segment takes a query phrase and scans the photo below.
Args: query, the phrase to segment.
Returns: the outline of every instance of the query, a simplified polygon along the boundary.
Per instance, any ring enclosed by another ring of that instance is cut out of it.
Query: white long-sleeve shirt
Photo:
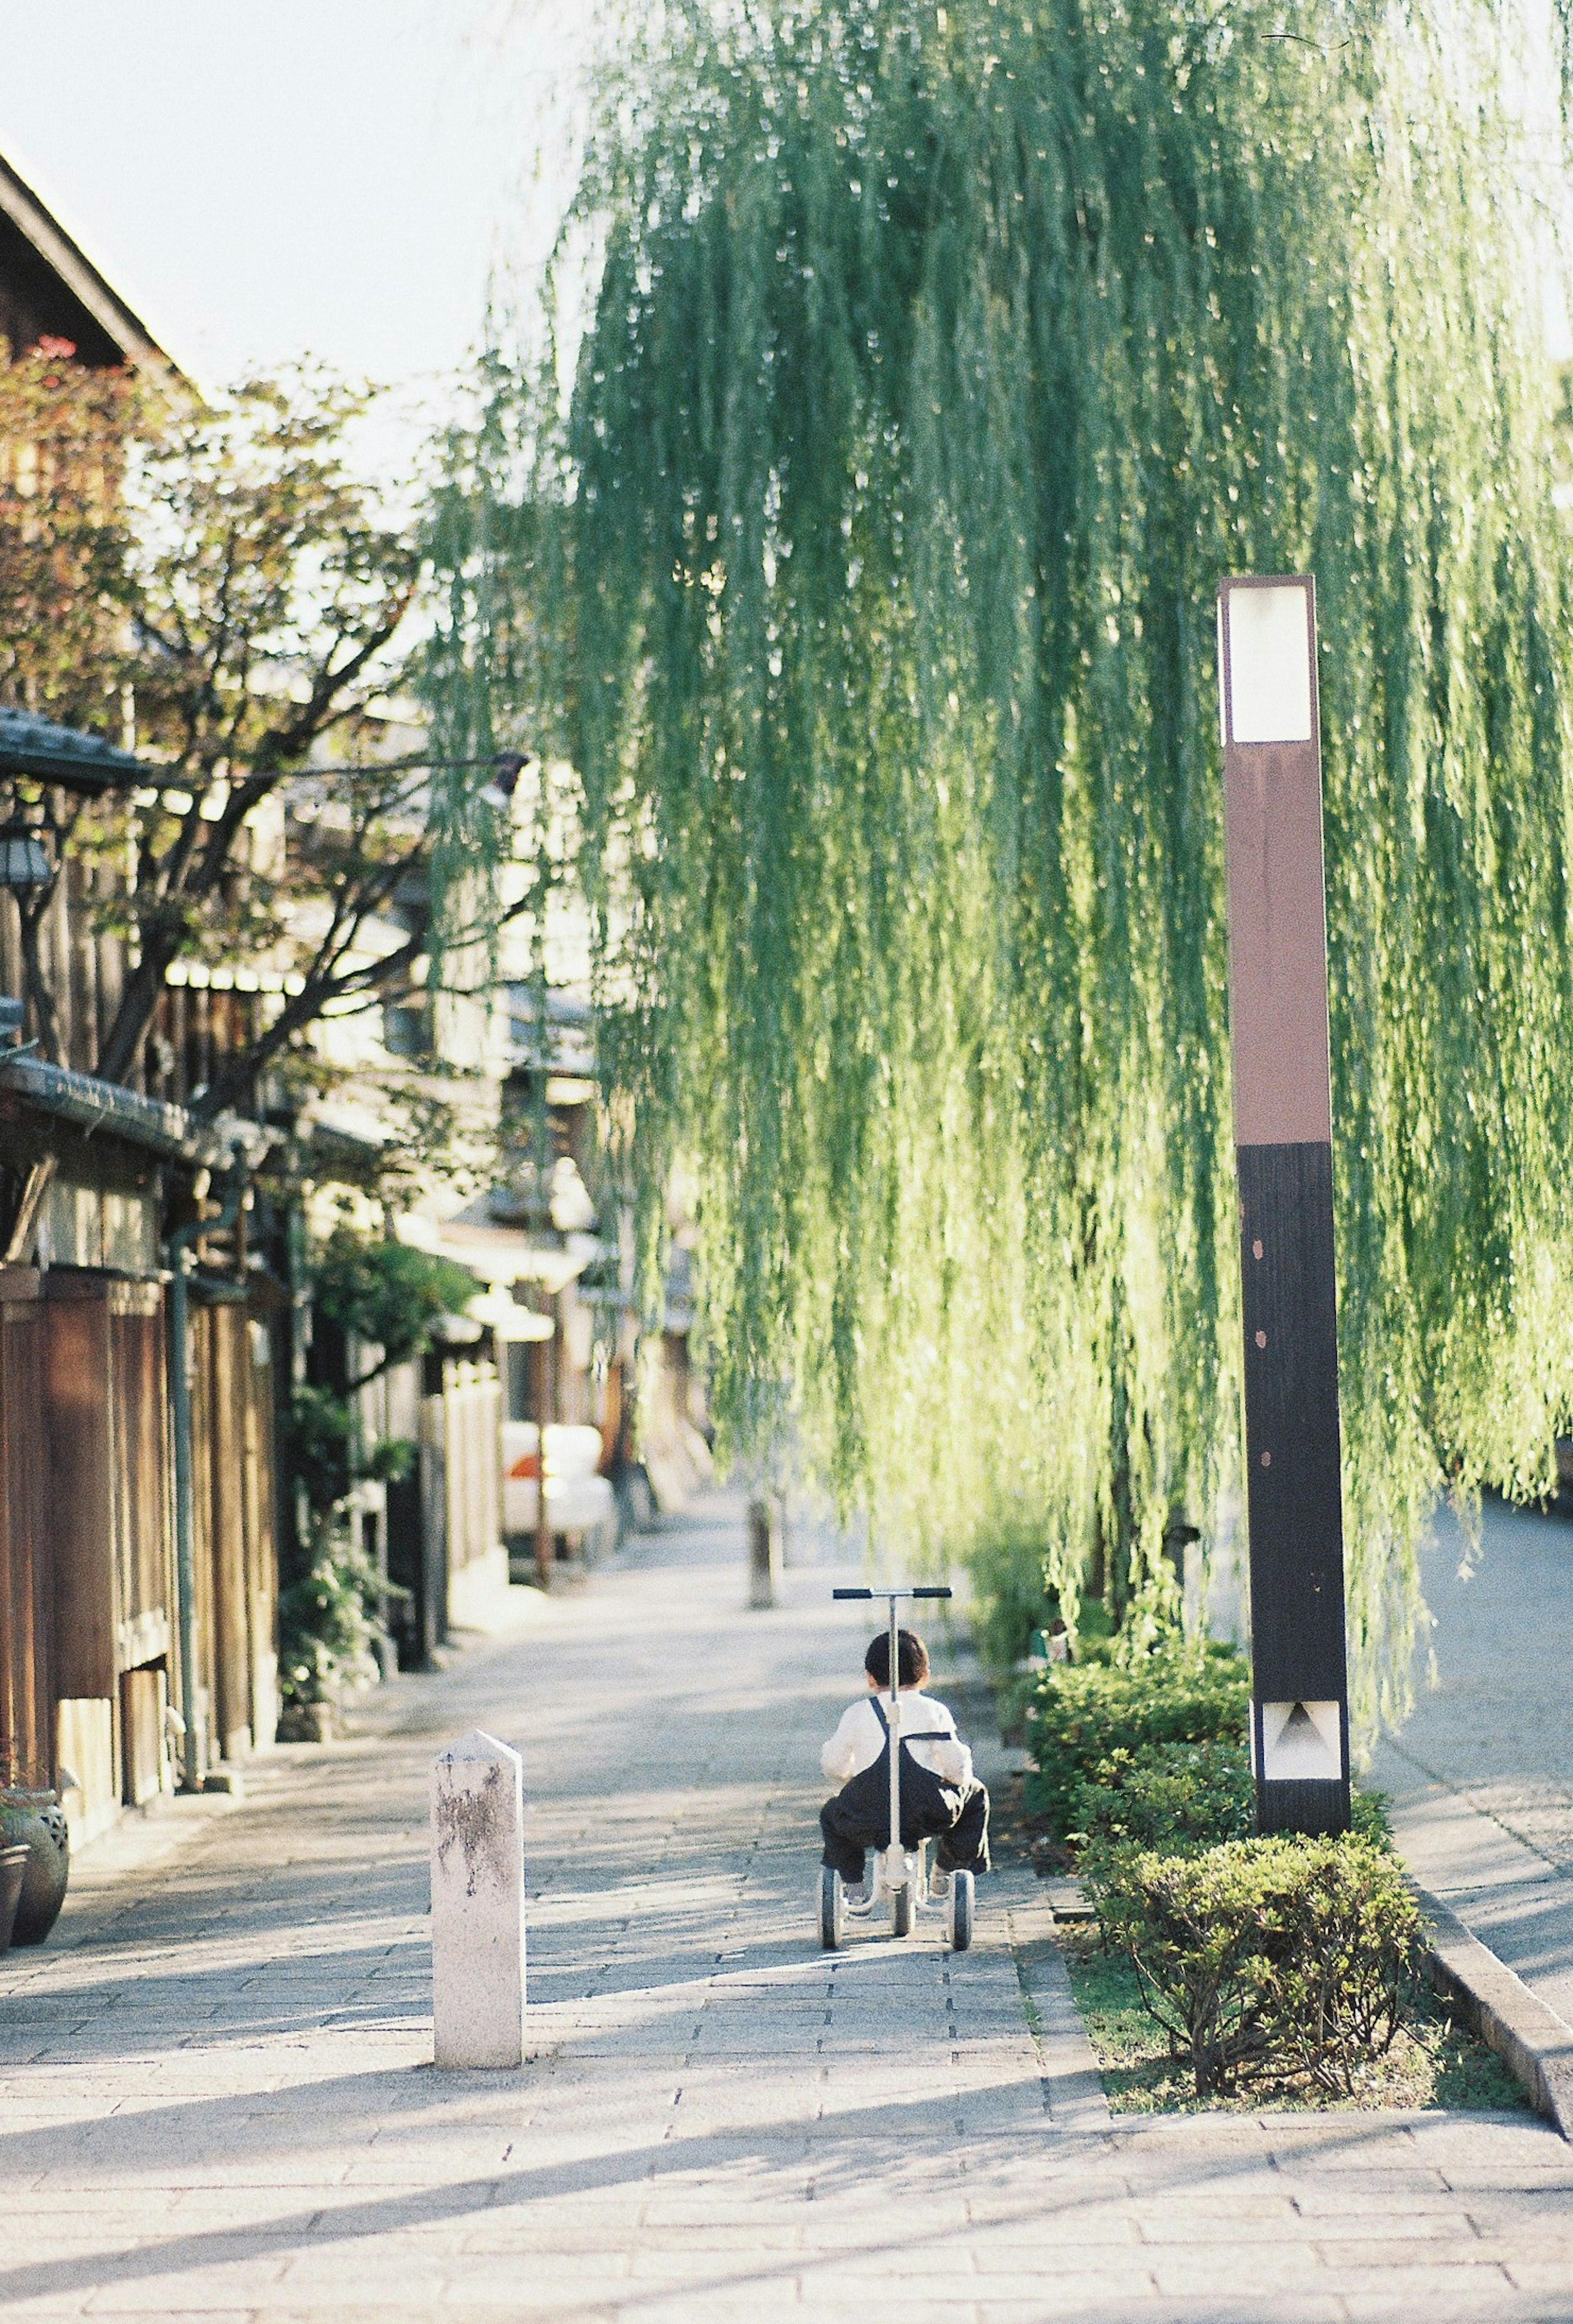
[[[915,1740],[910,1745],[914,1759],[947,1783],[963,1786],[973,1778],[970,1751],[956,1734],[954,1719],[947,1707],[915,1688],[899,1692],[900,1722],[903,1736],[934,1737],[935,1730],[944,1729],[944,1739]],[[879,1759],[886,1736],[870,1693],[850,1704],[832,1735],[821,1748],[822,1769],[826,1779],[839,1788]],[[888,1697],[880,1697],[881,1704],[888,1717]]]

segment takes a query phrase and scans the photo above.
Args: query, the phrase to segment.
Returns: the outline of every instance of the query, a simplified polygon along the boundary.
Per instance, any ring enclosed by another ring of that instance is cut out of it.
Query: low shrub
[[[1255,1835],[1256,1788],[1249,1751],[1243,1743],[1224,1741],[1151,1745],[1133,1749],[1118,1748],[1097,1763],[1076,1785],[1072,1796],[1068,1837],[1084,1863],[1100,1851],[1118,1845],[1182,1854]],[[1393,1847],[1384,1796],[1351,1788],[1351,1813],[1354,1836],[1385,1851]]]
[[[1108,1663],[1112,1660],[1118,1635],[1118,1627],[1103,1599],[1086,1598],[1081,1600],[1077,1610],[1075,1656],[1078,1663]]]
[[[1392,1855],[1357,1837],[1278,1838],[1232,1841],[1187,1856],[1117,1845],[1101,1854],[1090,1877],[1106,1941],[1128,1953],[1152,2015],[1191,2070],[1198,2097],[1229,2088],[1241,2078],[1258,2073],[1298,2073],[1326,2089],[1353,2094],[1362,2069],[1386,2052],[1402,2021],[1404,1993],[1417,1975],[1420,1950],[1419,1912]]]
[[[1237,1652],[1178,1645],[1163,1646],[1131,1666],[1095,1664],[1055,1665],[1039,1681],[1027,1711],[1027,1744],[1036,1766],[1026,1780],[1024,1803],[1030,1813],[1046,1818],[1061,1840],[1074,1828],[1077,1791],[1097,1766],[1122,1750],[1133,1755],[1153,1746],[1228,1742],[1242,1747],[1249,1717],[1249,1667]]]
[[[1373,1846],[1390,1851],[1394,1846],[1386,1795],[1376,1792],[1366,1792],[1351,1786],[1351,1822],[1355,1835]]]
[[[286,1710],[338,1701],[344,1694],[374,1683],[381,1673],[376,1650],[387,1637],[373,1610],[380,1594],[389,1590],[368,1554],[345,1536],[324,1534],[308,1571],[282,1591],[280,1601],[280,1689]]]
[[[1283,2106],[1522,2110],[1528,2097],[1504,2062],[1421,1984],[1406,1997],[1403,2024],[1389,2049],[1361,2069],[1358,2089],[1352,2097],[1320,2088],[1299,2074],[1277,2078],[1266,2073],[1198,2102],[1188,2060],[1177,2059],[1147,2009],[1129,1956],[1104,1950],[1094,1930],[1072,1923],[1059,1930],[1058,1941],[1078,2007],[1093,2043],[1113,2114],[1188,2113],[1198,2107],[1246,2109]]]
[[[1193,1853],[1199,1849],[1249,1837],[1254,1828],[1255,1789],[1249,1753],[1242,1742],[1218,1740],[1118,1748],[1098,1762],[1075,1786],[1071,1802],[1069,1835],[1086,1857],[1111,1846],[1129,1845],[1166,1853]]]
[[[971,1625],[975,1641],[988,1668],[1005,1674],[1026,1654],[1033,1631],[1046,1627],[1059,1609],[1057,1597],[1044,1581],[1050,1545],[1040,1529],[1001,1524],[984,1532],[965,1554],[973,1586]]]

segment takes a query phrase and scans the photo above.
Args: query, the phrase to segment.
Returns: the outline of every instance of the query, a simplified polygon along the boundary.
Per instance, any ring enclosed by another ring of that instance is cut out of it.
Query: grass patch
[[[1165,2035],[1143,2004],[1134,1969],[1125,1956],[1104,1953],[1096,1929],[1063,1925],[1057,1932],[1077,2005],[1096,2052],[1112,2113],[1258,2111],[1266,2108],[1353,2110],[1364,2107],[1522,2111],[1530,2104],[1522,2088],[1495,2052],[1430,1993],[1419,1996],[1413,2013],[1384,2055],[1371,2061],[1354,2097],[1336,2097],[1302,2079],[1265,2075],[1228,2094],[1197,2099],[1189,2061],[1173,2059]]]

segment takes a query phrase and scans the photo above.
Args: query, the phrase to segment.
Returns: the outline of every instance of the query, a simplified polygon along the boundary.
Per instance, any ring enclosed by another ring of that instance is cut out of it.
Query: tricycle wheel
[[[838,1949],[843,1933],[844,1897],[843,1885],[841,1875],[828,1866],[822,1868],[820,1888],[820,1928],[822,1949],[829,1950]]]
[[[969,1950],[972,1941],[975,1890],[973,1875],[970,1871],[958,1870],[951,1875],[949,1899],[950,1941],[952,1950],[959,1952]]]
[[[909,1881],[891,1891],[891,1922],[893,1936],[904,1938],[910,1934],[913,1927],[913,1889]]]

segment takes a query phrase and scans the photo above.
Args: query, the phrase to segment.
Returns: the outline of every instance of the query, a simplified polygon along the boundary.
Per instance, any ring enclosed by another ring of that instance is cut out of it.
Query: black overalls
[[[937,1729],[901,1735],[899,1767],[901,1842],[909,1850],[924,1839],[937,1839],[936,1858],[941,1871],[988,1869],[989,1794],[981,1783],[949,1784],[914,1758],[908,1747],[917,1740],[955,1740],[951,1729]],[[862,1882],[867,1849],[884,1849],[889,1841],[889,1726],[879,1696],[871,1699],[887,1740],[877,1760],[855,1775],[821,1811],[824,1863],[838,1871],[850,1885]]]

